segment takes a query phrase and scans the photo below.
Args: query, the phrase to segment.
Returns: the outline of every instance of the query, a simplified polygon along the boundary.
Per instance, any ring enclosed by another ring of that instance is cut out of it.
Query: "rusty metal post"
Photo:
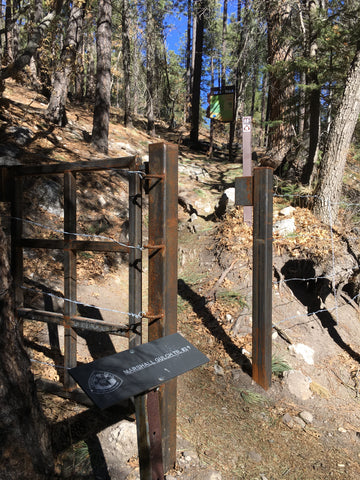
[[[161,423],[159,390],[148,392],[147,399],[148,425],[149,427],[150,451],[150,458],[152,469],[152,473],[151,480],[164,480],[164,472],[162,448],[162,438]]]
[[[178,186],[178,146],[169,144],[154,144],[149,146],[149,293],[149,341],[177,332],[177,228],[178,220],[177,216]],[[176,401],[177,383],[175,379],[160,388],[160,405],[162,430],[164,470],[167,471],[174,466],[176,459]]]
[[[254,208],[253,223],[253,342],[252,348],[253,368],[253,379],[266,390],[271,386],[272,363],[272,230],[273,208],[273,169],[265,167],[254,168],[253,195]]]
[[[64,381],[64,386],[65,390],[70,391],[76,388],[76,383],[68,373],[66,368],[72,368],[76,366],[77,362],[77,336],[75,331],[70,325],[69,319],[76,314],[76,305],[74,302],[77,298],[76,258],[76,251],[71,248],[71,241],[76,239],[76,178],[74,172],[65,172],[64,177],[64,278],[64,294],[65,298],[64,305],[64,364],[65,368]]]
[[[131,248],[129,254],[129,324],[131,328],[129,335],[129,349],[142,343],[142,336],[141,319],[134,316],[139,314],[142,310],[142,253],[140,249]],[[150,454],[151,448],[149,434],[149,429],[146,400],[146,395],[139,395],[134,398],[135,414],[136,418],[139,459],[140,472],[141,480],[152,480],[152,468]],[[136,173],[129,172],[129,246],[142,246],[142,188],[140,176]],[[136,158],[130,167],[130,170],[135,171],[139,169],[139,163]]]

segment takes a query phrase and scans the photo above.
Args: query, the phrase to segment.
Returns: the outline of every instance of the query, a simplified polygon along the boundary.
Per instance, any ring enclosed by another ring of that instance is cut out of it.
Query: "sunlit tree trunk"
[[[96,81],[95,104],[93,117],[92,144],[97,150],[104,153],[108,153],[108,138],[110,114],[111,88],[111,24],[112,5],[111,0],[99,0],[99,8],[96,43],[97,47],[97,72]]]
[[[129,0],[122,0],[122,54],[123,64],[124,86],[124,126],[128,127],[132,126],[131,94],[131,54],[130,49],[129,26]]]
[[[324,153],[319,170],[319,180],[316,195],[314,210],[317,215],[326,223],[335,222],[338,213],[343,181],[343,177],[346,163],[347,154],[356,124],[358,120],[360,112],[360,50],[358,50],[354,58],[348,74],[345,89],[343,95],[337,114],[332,123]]]
[[[320,101],[321,87],[319,83],[317,71],[314,68],[308,73],[307,84],[311,85],[309,104],[309,146],[308,157],[302,173],[301,182],[307,185],[310,181],[314,166],[317,159],[319,149],[320,127]],[[319,10],[321,6],[321,0],[309,0],[307,4],[309,22],[309,30],[308,34],[309,42],[309,58],[312,63],[316,62],[318,47],[316,32],[314,26],[315,22],[318,18]]]
[[[74,71],[78,49],[82,35],[82,31],[85,3],[80,1],[73,3],[70,14],[64,43],[59,64],[55,72],[52,92],[46,113],[46,118],[57,125],[65,126],[67,122],[65,109],[66,105],[71,75]]]
[[[196,11],[197,25],[195,47],[195,59],[193,80],[192,99],[192,113],[191,124],[190,139],[191,143],[195,145],[198,143],[199,131],[200,113],[201,75],[203,55],[203,47],[204,31],[207,0],[199,0]]]
[[[155,33],[152,0],[147,0],[146,5],[146,80],[147,92],[146,99],[147,121],[147,131],[151,136],[155,136],[154,104],[155,88],[154,82],[155,68]]]
[[[228,9],[228,0],[224,0],[223,3],[223,14],[222,35],[222,46],[221,50],[222,54],[221,63],[221,85],[222,87],[226,85],[226,49],[227,45],[226,38],[227,31]]]
[[[274,168],[279,167],[285,158],[291,147],[291,137],[293,134],[289,104],[289,101],[293,95],[294,91],[294,85],[293,80],[286,68],[286,62],[292,59],[292,50],[287,40],[284,36],[289,26],[290,22],[291,2],[288,0],[266,0],[265,2],[268,30],[268,64],[270,65],[269,78],[269,124],[267,155],[270,163]]]

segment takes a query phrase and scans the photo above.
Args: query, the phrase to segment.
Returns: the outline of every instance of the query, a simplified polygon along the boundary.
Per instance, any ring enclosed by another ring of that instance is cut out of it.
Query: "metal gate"
[[[73,163],[63,163],[47,165],[6,167],[2,174],[3,191],[1,199],[11,200],[11,265],[15,288],[15,298],[18,315],[23,318],[62,325],[64,329],[64,390],[70,398],[76,391],[76,385],[66,369],[75,367],[77,362],[77,335],[74,328],[104,332],[127,337],[130,347],[141,344],[144,318],[148,323],[148,342],[177,331],[177,215],[178,157],[177,146],[162,143],[149,145],[149,163],[142,164],[138,156]],[[129,243],[123,244],[107,241],[79,240],[77,236],[76,193],[76,174],[110,169],[126,169],[129,182]],[[129,315],[128,324],[120,325],[76,316],[77,287],[76,256],[80,251],[109,252],[124,252],[128,254],[129,272]],[[64,174],[64,230],[62,239],[23,238],[23,178],[29,176],[53,175]],[[23,248],[44,249],[59,249],[64,251],[64,310],[62,314],[23,307]],[[174,465],[176,456],[176,380],[172,380],[160,388],[160,404],[164,467],[167,471]],[[149,431],[148,411],[152,407],[146,404],[146,397],[140,396],[135,400],[142,478],[151,478],[148,456],[150,451],[149,436],[138,433]],[[142,250],[148,250],[148,311],[144,314],[142,303]],[[142,199],[145,191],[148,195],[149,211],[148,243],[143,246]]]

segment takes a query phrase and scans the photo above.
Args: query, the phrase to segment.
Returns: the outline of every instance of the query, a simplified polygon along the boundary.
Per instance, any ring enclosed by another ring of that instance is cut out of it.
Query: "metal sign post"
[[[273,195],[272,191],[273,181],[273,170],[268,167],[254,168],[254,177],[246,177],[236,178],[235,185],[235,205],[254,206],[253,245],[253,281],[252,314],[253,318],[252,335],[252,371],[253,379],[266,390],[271,386],[272,362],[272,241]]]
[[[251,144],[252,134],[252,116],[247,116],[242,118],[242,128],[243,132],[242,136],[243,144],[243,176],[248,177],[252,176],[252,148]],[[252,223],[252,218],[253,210],[252,206],[244,206],[244,222],[251,227]]]

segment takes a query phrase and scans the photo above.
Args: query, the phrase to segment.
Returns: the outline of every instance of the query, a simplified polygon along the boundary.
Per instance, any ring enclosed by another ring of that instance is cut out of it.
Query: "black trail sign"
[[[208,362],[210,360],[179,334],[170,335],[116,354],[99,359],[88,364],[69,369],[70,374],[98,407],[102,409],[109,407],[131,397],[148,391],[188,371]]]

